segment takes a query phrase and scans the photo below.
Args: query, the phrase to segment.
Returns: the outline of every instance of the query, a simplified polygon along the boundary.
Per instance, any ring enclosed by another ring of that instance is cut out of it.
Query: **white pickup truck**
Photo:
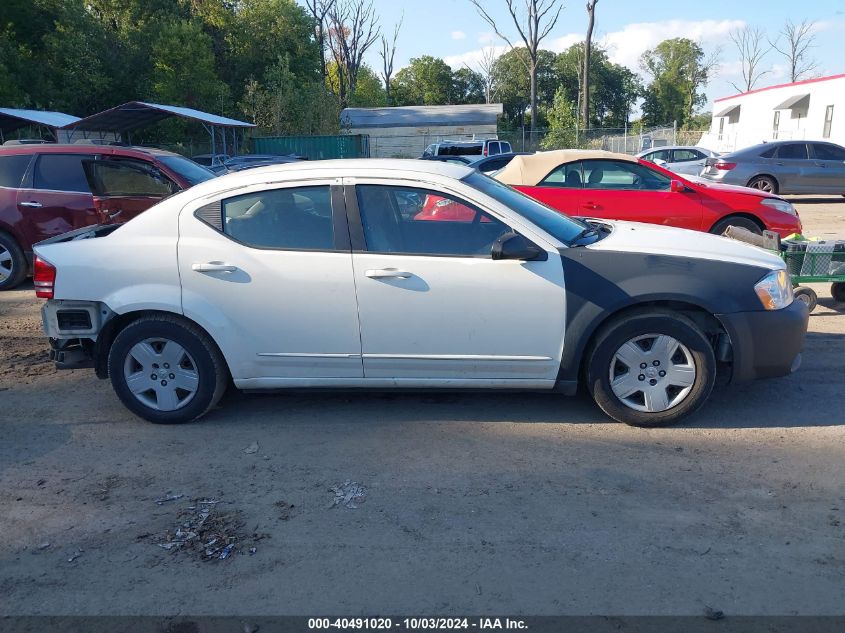
[[[58,367],[93,367],[100,378],[109,378],[117,395],[135,414],[157,423],[185,422],[203,415],[219,400],[230,380],[243,391],[294,388],[531,389],[573,394],[582,383],[609,417],[631,424],[649,426],[672,423],[702,406],[718,378],[733,381],[786,375],[798,367],[808,316],[805,304],[795,301],[782,260],[766,252],[722,237],[652,225],[571,219],[470,168],[443,163],[393,160],[343,160],[272,166],[224,176],[175,194],[121,227],[92,227],[37,245],[34,277],[37,294],[45,299],[43,324]],[[143,183],[133,182],[132,192],[143,191]],[[101,195],[112,195],[99,182]]]

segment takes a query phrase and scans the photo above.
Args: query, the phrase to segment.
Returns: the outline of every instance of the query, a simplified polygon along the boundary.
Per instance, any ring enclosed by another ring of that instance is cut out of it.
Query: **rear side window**
[[[510,143],[508,142],[500,142],[500,147],[501,153],[511,153],[512,151],[512,147]]]
[[[785,144],[779,147],[777,153],[777,158],[782,159],[793,159],[804,160],[808,159],[807,147],[805,143],[788,143],[790,144]]]
[[[477,143],[445,144],[440,144],[438,151],[438,155],[442,156],[445,155],[451,156],[472,155],[482,156],[484,143],[482,141]]]
[[[573,163],[567,163],[560,166],[551,172],[540,184],[540,186],[546,186],[564,188],[581,188],[583,180],[582,177],[582,166],[580,161]]]
[[[41,154],[37,161],[34,174],[34,189],[73,192],[91,193],[82,166],[82,159],[92,159],[93,155],[51,154]]]
[[[699,160],[705,158],[704,154],[696,150],[683,149],[685,150],[674,150],[673,155],[673,160],[676,162],[692,161]]]
[[[778,148],[776,146],[768,149],[760,154],[760,157],[769,159],[774,158]]]
[[[330,187],[326,186],[276,189],[233,197],[222,202],[223,232],[239,242],[256,248],[324,251],[335,250],[334,241]]]
[[[26,169],[29,164],[32,156],[24,153],[23,155],[12,155],[0,156],[0,187],[19,188]]]
[[[845,161],[845,148],[829,144],[813,144],[813,148],[816,159],[821,160]]]

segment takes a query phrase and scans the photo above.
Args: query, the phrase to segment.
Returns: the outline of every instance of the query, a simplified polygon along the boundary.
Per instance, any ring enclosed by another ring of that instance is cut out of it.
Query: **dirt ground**
[[[845,370],[845,306],[833,303],[826,286],[819,286],[821,304],[811,318],[802,369],[794,376],[717,391],[704,409],[679,427],[644,431],[609,422],[589,400],[541,394],[404,395],[354,394],[227,395],[220,407],[197,424],[159,427],[129,416],[106,383],[86,371],[56,372],[47,360],[36,300],[30,288],[0,294],[0,614],[181,614],[204,615],[283,614],[701,614],[708,606],[728,614],[845,614]],[[845,235],[845,198],[797,199],[808,235]]]

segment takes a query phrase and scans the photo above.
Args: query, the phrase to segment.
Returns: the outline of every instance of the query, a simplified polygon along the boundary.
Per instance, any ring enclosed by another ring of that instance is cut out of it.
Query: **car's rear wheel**
[[[604,412],[614,419],[631,425],[652,427],[674,423],[699,408],[707,399],[715,382],[716,364],[713,350],[708,340],[695,323],[678,313],[666,310],[643,310],[613,321],[602,330],[592,348],[587,369],[588,387],[595,401]]]
[[[27,263],[25,255],[15,239],[10,235],[0,231],[0,291],[12,289],[21,283],[26,276],[27,272]]]
[[[158,315],[141,318],[131,323],[117,335],[109,352],[108,365],[110,378],[116,394],[130,411],[151,422],[165,424],[188,422],[201,416],[217,403],[225,390],[227,377],[225,363],[218,349],[205,333],[198,328],[175,317]]]
[[[831,286],[831,294],[835,301],[842,303],[845,303],[845,282],[834,282]]]
[[[748,217],[740,216],[729,216],[719,221],[711,228],[710,232],[717,235],[723,235],[728,228],[733,226],[746,229],[758,235],[762,235],[763,230],[758,223]]]
[[[760,190],[768,193],[777,194],[778,190],[778,184],[774,179],[768,176],[758,176],[751,179],[747,184],[748,187]]]

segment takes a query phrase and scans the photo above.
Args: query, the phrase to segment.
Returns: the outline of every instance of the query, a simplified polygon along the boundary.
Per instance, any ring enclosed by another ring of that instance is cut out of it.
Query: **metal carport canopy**
[[[191,108],[136,101],[132,101],[64,125],[61,129],[71,129],[87,131],[97,131],[126,132],[150,125],[174,116],[198,121],[206,126],[237,128],[253,128],[253,124],[197,110]]]
[[[71,115],[59,112],[8,108],[0,108],[0,133],[5,134],[29,125],[38,125],[53,128],[61,128],[80,120],[79,118]]]

